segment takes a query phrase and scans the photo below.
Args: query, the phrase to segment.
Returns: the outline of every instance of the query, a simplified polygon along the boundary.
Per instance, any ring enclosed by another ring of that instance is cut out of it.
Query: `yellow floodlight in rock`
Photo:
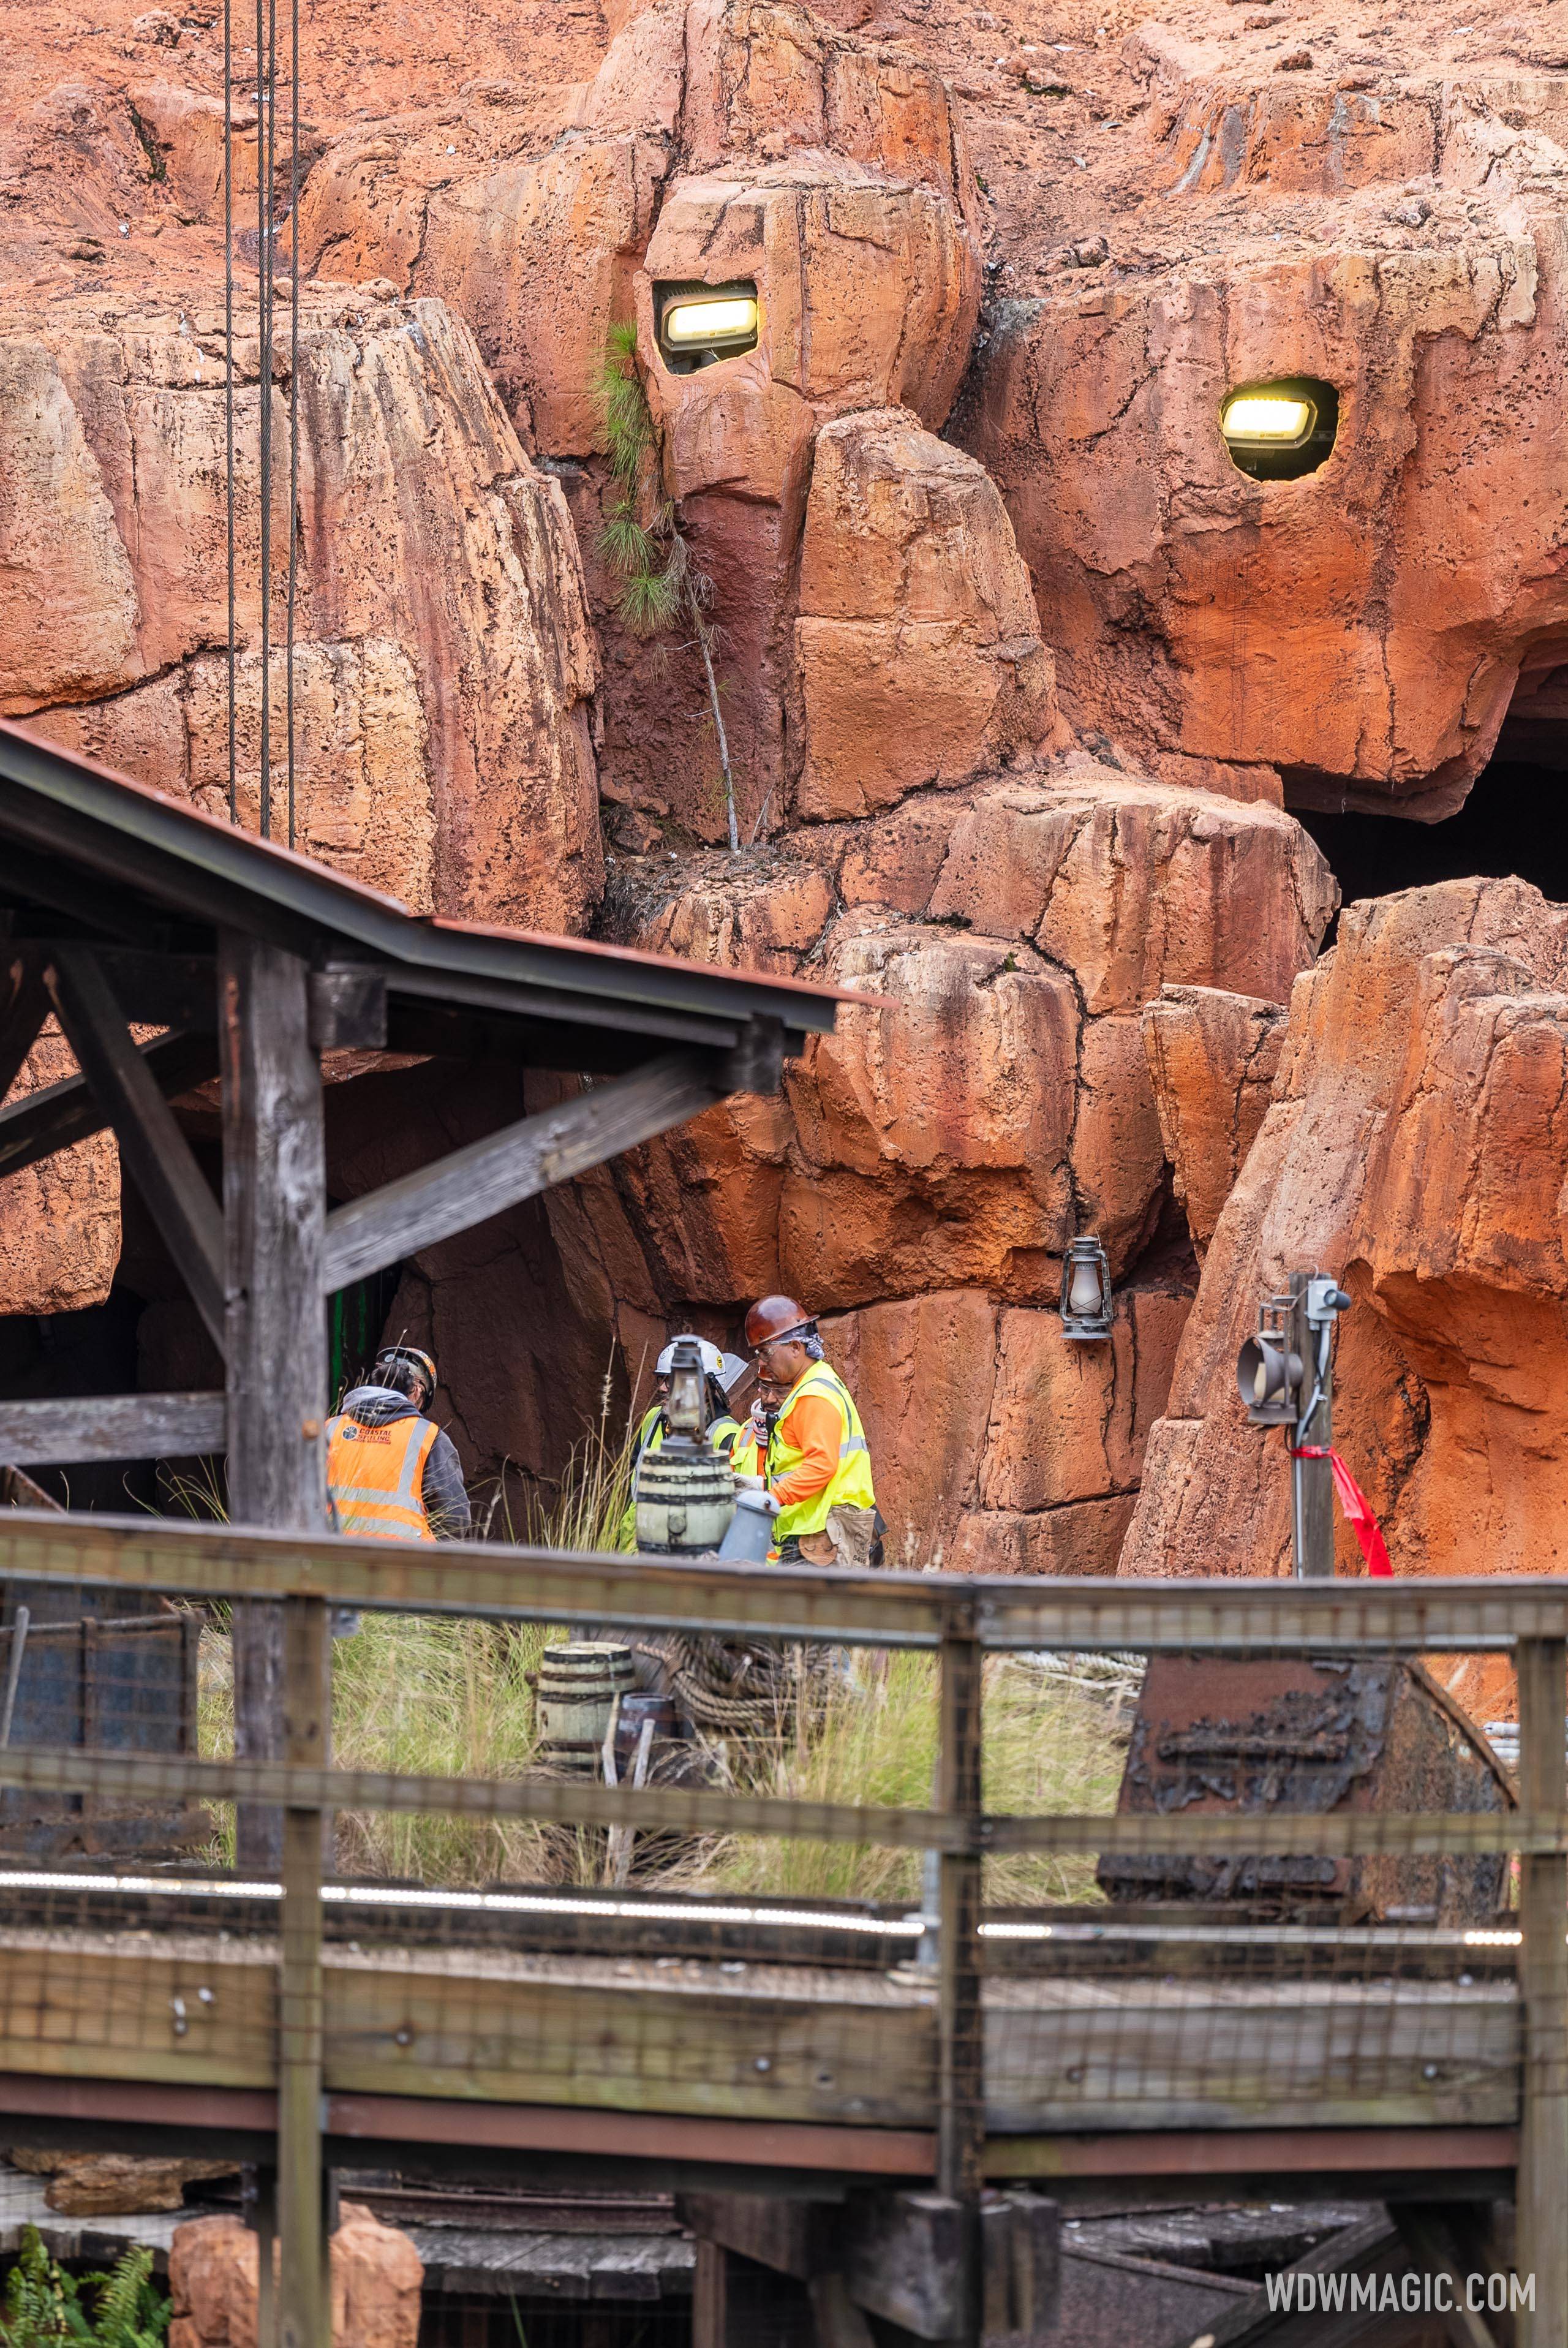
[[[666,369],[676,374],[689,373],[756,348],[758,337],[759,306],[757,285],[749,281],[714,285],[694,283],[656,285],[654,289],[659,347]]]
[[[1334,386],[1310,379],[1295,378],[1238,386],[1226,394],[1220,407],[1220,430],[1236,469],[1259,480],[1294,479],[1318,469],[1334,448],[1338,425],[1338,399]]]
[[[671,305],[665,314],[665,338],[674,347],[688,347],[698,345],[711,345],[739,339],[755,339],[758,319],[758,304],[754,296],[742,296],[702,301],[685,301]]]
[[[1225,402],[1222,414],[1222,429],[1228,440],[1262,441],[1278,445],[1299,443],[1310,431],[1315,415],[1313,404],[1305,398],[1273,393],[1236,393]]]

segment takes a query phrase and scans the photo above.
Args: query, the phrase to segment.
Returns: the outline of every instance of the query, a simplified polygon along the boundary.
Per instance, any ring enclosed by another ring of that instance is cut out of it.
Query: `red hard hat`
[[[760,1299],[749,1309],[745,1324],[746,1344],[755,1349],[768,1343],[805,1335],[814,1326],[815,1317],[797,1301],[788,1296],[776,1294]]]

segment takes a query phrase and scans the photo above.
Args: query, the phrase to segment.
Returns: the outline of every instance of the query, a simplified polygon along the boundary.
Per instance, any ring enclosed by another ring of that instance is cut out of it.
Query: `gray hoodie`
[[[432,1529],[438,1539],[459,1539],[468,1534],[471,1527],[470,1509],[455,1446],[445,1432],[438,1431],[423,1470],[421,1499]],[[363,1426],[385,1425],[422,1416],[410,1399],[395,1389],[374,1383],[354,1388],[344,1399],[341,1413]]]

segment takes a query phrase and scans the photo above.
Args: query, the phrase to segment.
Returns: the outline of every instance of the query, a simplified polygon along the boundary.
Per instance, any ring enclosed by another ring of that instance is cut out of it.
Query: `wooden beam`
[[[681,1052],[663,1056],[644,1067],[550,1110],[531,1116],[334,1211],[327,1219],[323,1279],[326,1293],[464,1231],[699,1113],[730,1090],[724,1056]]]
[[[12,1173],[102,1131],[111,1121],[109,1114],[83,1077],[77,1076],[38,1089],[0,1110],[0,1176]],[[158,1038],[136,1047],[160,1094],[171,1099],[218,1074],[218,1054],[213,1035],[179,1034]]]
[[[0,1401],[0,1461],[36,1466],[178,1457],[222,1452],[225,1440],[224,1396],[211,1391],[61,1398],[32,1402]]]
[[[113,1124],[124,1165],[148,1205],[209,1331],[222,1351],[224,1342],[222,1212],[159,1086],[130,1036],[123,1015],[91,948],[59,949],[46,973],[46,985],[79,1067]]]
[[[318,1535],[326,1522],[325,1453],[326,1360],[321,1258],[325,1188],[321,1077],[309,1034],[308,973],[302,959],[238,932],[220,935],[220,1036],[222,1062],[226,1335],[230,1513],[237,1523]],[[250,1604],[242,1610],[235,1625],[235,1749],[249,1760],[275,1759],[284,1749],[284,1627],[278,1606]],[[258,1869],[280,1864],[283,1827],[278,1812],[241,1812],[239,1863]]]

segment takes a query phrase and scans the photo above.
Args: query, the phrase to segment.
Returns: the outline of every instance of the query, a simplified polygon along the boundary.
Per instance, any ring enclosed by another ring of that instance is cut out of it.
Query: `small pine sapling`
[[[601,552],[622,582],[616,607],[624,624],[636,636],[652,636],[686,615],[704,665],[711,716],[718,749],[730,850],[739,850],[736,796],[713,654],[716,631],[709,616],[713,582],[693,559],[674,503],[662,494],[655,430],[636,363],[636,325],[624,322],[610,330],[596,384],[616,493],[599,541]]]

